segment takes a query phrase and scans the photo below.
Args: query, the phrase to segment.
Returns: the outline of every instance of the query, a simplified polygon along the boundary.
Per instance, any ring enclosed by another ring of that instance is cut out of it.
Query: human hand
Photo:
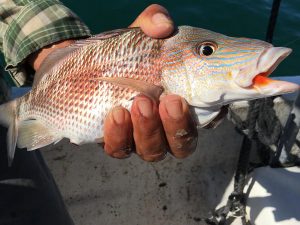
[[[163,159],[168,151],[178,158],[183,158],[188,156],[195,150],[197,142],[197,131],[189,112],[189,107],[185,100],[179,96],[173,95],[169,95],[160,99],[160,103],[155,102],[146,96],[138,96],[134,99],[130,114],[125,108],[119,107],[114,108],[108,115],[105,121],[104,128],[104,149],[107,154],[116,158],[125,158],[135,151],[140,157],[146,161],[158,161]],[[174,25],[166,9],[159,5],[154,4],[145,9],[129,27],[140,27],[149,36],[155,38],[165,38],[172,34],[174,30]],[[73,43],[76,40],[64,40],[45,47],[28,58],[28,62],[35,71],[37,71],[45,58],[53,51],[59,48],[63,48]],[[35,80],[41,79],[35,76]]]
[[[179,96],[174,95],[170,95],[162,97],[159,104],[147,97],[142,95],[135,98],[130,113],[125,108],[119,107],[114,108],[108,115],[105,121],[104,128],[104,149],[107,154],[116,158],[125,158],[135,151],[144,161],[158,161],[163,159],[168,151],[178,158],[185,158],[195,150],[197,142],[197,131],[190,114],[188,105],[184,99]],[[129,27],[140,27],[148,36],[156,38],[165,38],[172,34],[174,30],[174,25],[166,9],[159,5],[151,5],[142,12]]]

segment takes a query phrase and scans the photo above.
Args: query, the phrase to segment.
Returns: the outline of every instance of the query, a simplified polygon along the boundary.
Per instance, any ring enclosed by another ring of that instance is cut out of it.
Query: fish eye
[[[215,43],[207,41],[202,43],[198,46],[197,51],[200,56],[209,56],[213,54],[217,48],[216,44]]]

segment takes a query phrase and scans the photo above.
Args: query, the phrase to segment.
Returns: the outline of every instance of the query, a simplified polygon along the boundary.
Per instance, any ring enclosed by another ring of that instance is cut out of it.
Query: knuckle
[[[106,154],[114,158],[116,158],[120,159],[127,158],[130,156],[132,151],[131,146],[118,147],[114,147],[106,143],[104,146],[104,150]]]
[[[167,12],[166,8],[165,8],[162,6],[158,4],[154,4],[156,3],[149,5],[146,9],[146,10],[150,10],[150,11],[154,10],[155,12],[160,11]]]
[[[153,140],[149,142],[145,142],[141,145],[136,145],[136,152],[139,156],[141,158],[145,161],[152,162],[160,161],[161,160],[165,158],[167,151],[167,149],[166,144],[164,140],[161,139],[156,141]]]
[[[110,154],[111,157],[119,159],[124,159],[130,157],[130,154],[128,154],[121,152],[114,152],[111,156]]]
[[[147,154],[143,155],[139,155],[144,161],[151,162],[157,162],[163,160],[166,156],[166,151],[163,152],[155,154],[151,154],[149,155]]]
[[[177,158],[184,158],[190,155],[196,150],[198,139],[198,135],[197,135],[193,132],[188,132],[185,130],[178,130],[174,136],[170,139],[169,138],[169,143],[172,154]]]
[[[135,141],[136,151],[139,155],[151,156],[152,155],[159,155],[166,151],[167,150],[166,141],[164,137],[164,135],[161,130],[157,129],[159,130],[155,130],[155,132],[139,134],[141,135],[137,137],[135,137]]]
[[[153,142],[152,140],[154,139],[156,142],[161,140],[162,138],[162,131],[160,126],[158,125],[154,127],[141,128],[141,134],[139,135],[143,136],[143,139],[147,142],[151,142],[149,141]]]
[[[190,145],[195,142],[193,141],[196,140],[197,140],[198,136],[196,131],[193,129],[186,129],[182,128],[184,129],[177,129],[175,132],[174,136],[171,138],[176,142],[180,142],[186,145]]]

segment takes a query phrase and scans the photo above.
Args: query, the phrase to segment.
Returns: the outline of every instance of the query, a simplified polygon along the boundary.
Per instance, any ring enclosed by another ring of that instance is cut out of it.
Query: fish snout
[[[284,47],[271,47],[264,50],[259,57],[257,64],[257,69],[259,75],[259,73],[263,73],[267,76],[273,72],[276,68],[292,51],[292,49]]]
[[[232,77],[234,82],[239,86],[243,88],[246,88],[251,86],[256,76],[260,75],[266,77],[272,73],[280,63],[281,62],[292,52],[292,49],[283,47],[268,47],[263,50],[258,57],[253,60],[246,65],[239,69],[233,70],[232,73]]]
[[[292,49],[284,47],[268,47],[263,50],[256,60],[254,60],[247,65],[238,70],[232,71],[232,76],[233,80],[239,87],[247,89],[255,89],[259,95],[265,96],[269,96],[281,94],[295,91],[299,89],[299,86],[296,84],[288,82],[275,80],[268,78],[268,77],[276,68],[292,51]]]

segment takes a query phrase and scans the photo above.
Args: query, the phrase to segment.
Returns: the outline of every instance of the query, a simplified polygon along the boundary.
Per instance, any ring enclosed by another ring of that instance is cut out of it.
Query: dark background
[[[159,0],[155,2],[144,0],[117,0],[111,1],[89,0],[82,1],[66,0],[62,0],[63,3],[74,11],[90,28],[94,34],[104,31],[128,26],[142,10],[152,3],[157,3],[166,7],[175,21],[176,25],[190,25],[205,28],[232,36],[242,36],[260,39],[264,40],[265,38],[268,21],[272,5],[272,0],[168,0]],[[277,46],[288,46],[294,50],[292,54],[280,65],[273,75],[281,76],[292,75],[300,75],[300,0],[282,0],[273,43]]]

